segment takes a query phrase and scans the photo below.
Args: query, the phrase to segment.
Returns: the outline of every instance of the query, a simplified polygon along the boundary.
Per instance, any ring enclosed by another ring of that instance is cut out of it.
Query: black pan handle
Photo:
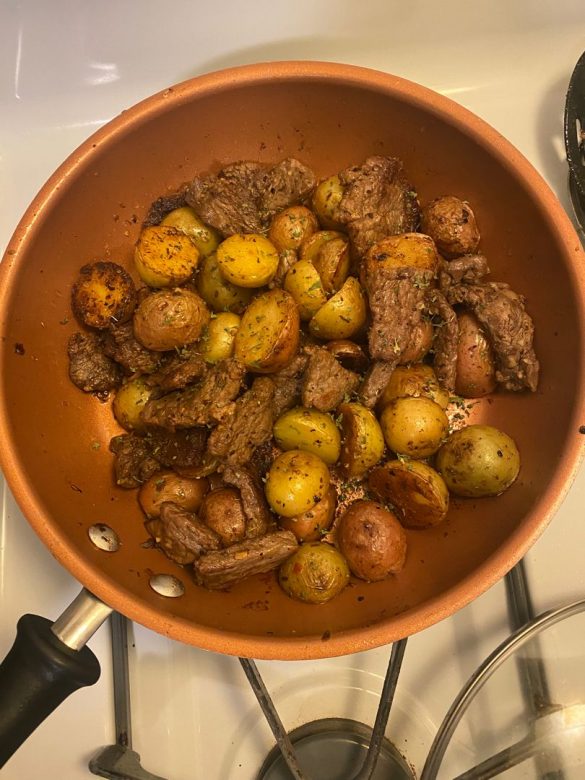
[[[84,589],[75,600],[55,623],[35,615],[24,615],[18,622],[15,642],[0,667],[0,768],[46,717],[77,689],[94,684],[100,677],[99,661],[85,643],[112,610]]]

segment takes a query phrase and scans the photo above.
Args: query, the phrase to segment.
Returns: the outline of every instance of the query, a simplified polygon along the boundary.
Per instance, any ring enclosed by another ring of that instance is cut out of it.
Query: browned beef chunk
[[[371,268],[364,279],[372,317],[372,322],[368,332],[369,353],[372,359],[393,362],[399,360],[402,354],[411,344],[414,328],[420,323],[424,313],[424,301],[426,289],[432,280],[432,273],[414,268],[387,268],[380,264]]]
[[[193,514],[171,502],[164,502],[160,509],[160,517],[150,520],[145,523],[146,528],[157,544],[170,559],[181,565],[191,564],[204,552],[221,549],[221,543],[218,535]]]
[[[160,464],[168,468],[186,469],[201,466],[204,457],[207,435],[206,429],[200,428],[186,429],[172,432],[161,428],[154,428],[146,433],[145,438],[151,447],[152,454]]]
[[[150,374],[157,370],[161,358],[160,354],[148,350],[135,339],[132,321],[110,326],[104,337],[104,346],[103,350],[105,354],[123,367],[128,374]]]
[[[361,257],[376,242],[387,236],[416,230],[419,219],[419,208],[416,195],[406,177],[402,162],[395,158],[375,156],[366,159],[362,165],[349,168],[340,173],[339,177],[344,188],[344,193],[334,218],[345,225],[356,253]]]
[[[277,531],[252,540],[247,540],[231,546],[226,549],[202,555],[194,564],[195,577],[198,583],[210,589],[220,589],[225,588],[253,574],[264,573],[275,569],[296,551],[298,544],[296,538],[292,532],[286,531]]]
[[[150,382],[166,392],[183,388],[205,375],[208,365],[200,355],[193,348],[185,347],[179,352],[171,355],[165,359],[159,370],[150,377]]]
[[[270,440],[256,447],[250,460],[247,465],[248,469],[260,480],[265,477],[273,463],[276,456],[279,452],[274,446],[272,441]]]
[[[231,411],[210,434],[208,442],[208,451],[210,455],[218,457],[235,466],[246,465],[251,458],[256,447],[270,440],[274,418],[273,401],[276,386],[269,377],[259,377],[254,380],[252,387],[235,402]]]
[[[452,393],[455,387],[459,330],[457,316],[442,293],[438,290],[429,290],[426,297],[426,301],[429,313],[439,318],[433,346],[434,355],[433,366],[439,383]]]
[[[531,318],[525,310],[523,298],[510,289],[507,284],[492,282],[476,285],[458,285],[451,288],[448,294],[449,302],[453,304],[463,304],[473,312],[486,333],[493,348],[496,366],[496,381],[508,390],[517,391],[526,389],[537,390],[539,371],[539,364],[533,348],[534,326]]]
[[[306,200],[312,192],[316,183],[315,175],[312,170],[294,158],[286,158],[262,174],[258,177],[259,203],[259,208],[262,218],[266,220],[289,206],[297,204]]]
[[[115,436],[110,442],[110,450],[115,454],[114,467],[116,484],[121,487],[130,489],[138,487],[160,470],[160,464],[153,455],[150,443],[142,437],[134,433]]]
[[[249,539],[257,537],[266,533],[273,521],[265,497],[264,492],[251,472],[243,467],[227,466],[222,474],[224,482],[237,488],[240,492],[240,497],[243,510],[246,517],[246,529],[245,536]]]
[[[302,393],[302,401],[304,406],[313,407],[321,411],[332,411],[343,401],[345,397],[356,389],[359,383],[359,378],[357,374],[344,368],[326,348],[312,346],[305,349],[309,356],[309,362],[304,375]]]
[[[275,391],[273,401],[273,410],[275,419],[279,417],[283,412],[297,405],[301,402],[301,395],[303,379],[303,374],[308,362],[308,356],[300,352],[291,362],[288,366],[270,377],[275,386]]]
[[[234,359],[228,359],[219,362],[208,370],[199,384],[169,394],[160,399],[150,400],[146,405],[142,413],[143,420],[146,424],[174,430],[178,428],[189,428],[216,423],[228,416],[233,408],[233,402],[240,390],[245,373],[244,368]]]
[[[180,208],[186,205],[186,186],[185,186],[175,193],[160,197],[152,204],[146,217],[143,224],[145,227],[158,224],[163,220],[165,216],[176,208]]]
[[[374,408],[389,381],[392,374],[397,364],[398,357],[392,361],[375,361],[366,374],[359,390],[359,396],[363,405],[369,408]]]
[[[105,396],[111,390],[119,386],[121,382],[121,374],[120,367],[103,353],[101,337],[95,334],[77,332],[70,337],[68,345],[69,369],[69,375],[73,383],[85,392],[93,392]]]
[[[483,255],[475,254],[473,255],[464,255],[454,260],[448,261],[444,261],[441,265],[439,276],[439,287],[446,294],[453,284],[476,284],[481,282],[490,272],[486,259]]]

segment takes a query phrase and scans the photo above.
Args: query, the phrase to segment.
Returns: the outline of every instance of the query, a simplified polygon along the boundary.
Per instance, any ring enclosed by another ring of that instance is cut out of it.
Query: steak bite
[[[244,468],[233,466],[228,466],[224,469],[223,476],[224,482],[238,489],[243,510],[246,517],[246,526],[245,537],[251,539],[265,534],[273,523],[273,519],[267,504],[263,490],[251,472]]]
[[[208,365],[200,354],[192,347],[185,347],[167,357],[157,371],[149,377],[149,382],[166,392],[171,390],[182,389],[198,379],[202,378],[207,369]]]
[[[339,178],[344,189],[343,196],[335,212],[335,220],[345,225],[355,251],[359,257],[364,256],[370,246],[386,236],[415,231],[419,220],[419,207],[416,195],[405,174],[403,165],[400,159],[380,156],[373,156],[366,159],[363,164],[340,171]]]
[[[275,391],[273,401],[273,410],[275,419],[279,417],[282,413],[295,406],[301,403],[301,397],[303,381],[303,374],[306,368],[308,361],[308,355],[299,352],[290,364],[280,371],[273,374],[270,377],[275,386]]]
[[[486,259],[483,255],[477,254],[464,255],[454,260],[442,262],[439,271],[439,286],[445,295],[453,284],[474,284],[481,283],[490,272]]]
[[[143,227],[148,227],[154,225],[158,225],[164,218],[168,214],[178,208],[184,207],[187,203],[186,199],[187,185],[183,185],[177,192],[160,197],[152,203],[145,219],[143,223]]]
[[[206,429],[202,428],[185,429],[176,431],[170,431],[160,428],[154,428],[146,432],[145,439],[151,448],[152,454],[160,464],[168,468],[179,469],[188,469],[202,466],[204,458],[207,435]]]
[[[160,354],[149,350],[139,343],[134,336],[133,323],[129,321],[121,324],[111,325],[104,335],[103,346],[103,353],[123,367],[127,374],[151,374],[156,371],[159,366],[161,358]]]
[[[85,392],[106,396],[110,390],[117,388],[121,383],[122,377],[120,367],[104,353],[102,338],[96,334],[77,332],[70,337],[68,345],[69,369],[69,375],[72,382],[79,388]]]
[[[386,361],[379,360],[374,362],[367,372],[359,389],[359,397],[363,405],[369,408],[374,408],[387,385],[398,362],[398,355],[394,360]]]
[[[310,196],[316,184],[316,178],[312,170],[299,161],[293,158],[287,158],[258,176],[257,183],[259,193],[259,208],[261,217],[264,222],[287,207],[301,203]]]
[[[434,354],[433,365],[439,383],[451,392],[454,392],[455,386],[457,367],[459,328],[456,314],[443,294],[438,290],[431,290],[427,292],[426,301],[429,313],[440,319],[436,332],[433,347]]]
[[[321,411],[332,411],[343,401],[346,396],[356,390],[359,383],[359,376],[353,372],[343,368],[327,348],[311,346],[304,349],[309,356],[308,365],[304,374],[302,390],[302,401],[304,406],[316,408]]]
[[[154,456],[150,442],[135,433],[117,435],[111,439],[109,447],[115,456],[114,463],[115,481],[118,486],[129,489],[137,488],[145,482],[162,467]]]
[[[204,552],[221,549],[221,542],[219,536],[210,528],[193,514],[172,502],[165,502],[160,505],[160,517],[148,520],[145,524],[147,530],[154,539],[158,547],[172,560],[181,565],[191,564]]]

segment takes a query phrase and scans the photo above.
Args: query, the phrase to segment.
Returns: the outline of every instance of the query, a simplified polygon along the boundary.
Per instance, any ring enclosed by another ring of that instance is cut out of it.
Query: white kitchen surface
[[[565,92],[574,64],[585,47],[585,7],[581,1],[424,2],[316,0],[195,3],[181,0],[172,3],[74,0],[5,0],[0,6],[0,250],[4,249],[20,215],[49,174],[81,141],[120,111],[152,93],[186,78],[232,65],[276,59],[319,59],[369,66],[414,80],[451,97],[487,120],[523,152],[551,184],[568,210],[562,128]],[[144,767],[171,780],[252,780],[273,741],[237,661],[183,646],[135,626],[135,646],[131,659],[134,741]],[[465,679],[507,633],[502,583],[450,619],[410,639],[387,733],[419,771],[443,714]],[[75,694],[41,726],[3,770],[4,780],[88,780],[87,760],[99,747],[114,740],[108,629],[104,628],[89,643],[103,666],[98,685]],[[346,716],[371,722],[390,650],[385,648],[331,661],[258,664],[288,729],[322,716]],[[0,528],[0,657],[11,647],[18,616],[28,610],[54,619],[76,593],[79,585],[54,561],[26,524],[9,491],[4,487]],[[526,559],[538,611],[585,596],[584,545],[585,473],[583,469],[553,522]],[[533,777],[520,769],[506,778]]]

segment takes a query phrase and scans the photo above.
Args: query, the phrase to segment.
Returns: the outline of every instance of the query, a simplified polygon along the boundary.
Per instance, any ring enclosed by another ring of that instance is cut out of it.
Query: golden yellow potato
[[[376,243],[368,250],[365,261],[368,269],[379,264],[387,268],[397,268],[412,267],[435,273],[438,269],[439,257],[435,243],[430,236],[420,233],[406,233],[387,237]]]
[[[341,287],[347,278],[350,268],[350,258],[349,243],[346,239],[340,238],[334,238],[324,244],[313,260],[313,264],[318,272],[326,292],[330,293],[337,292]]]
[[[292,206],[277,214],[272,220],[268,234],[269,239],[279,252],[286,250],[298,250],[303,242],[319,229],[318,223],[314,214],[304,206]]]
[[[427,458],[438,450],[448,434],[449,424],[446,414],[440,406],[429,398],[425,397],[401,397],[393,400],[384,409],[380,417],[380,423],[385,441],[389,448],[398,454],[404,455],[417,459]]]
[[[358,280],[354,277],[348,277],[341,289],[326,302],[316,313],[309,322],[309,331],[315,337],[327,340],[338,339],[347,339],[359,332],[364,326],[366,319],[366,308],[365,297]]]
[[[520,456],[514,440],[503,432],[491,426],[483,425],[470,425],[453,433],[438,452],[436,460],[437,469],[445,481],[450,492],[458,496],[473,497],[495,496],[507,489],[517,478],[520,467]]]
[[[279,584],[288,596],[312,604],[323,604],[335,597],[347,586],[350,576],[349,570],[346,560],[336,548],[323,542],[310,542],[300,546],[297,551],[282,564],[279,571]]]
[[[234,356],[249,370],[258,373],[270,373],[275,372],[286,366],[295,355],[298,349],[300,333],[299,329],[300,323],[297,305],[290,294],[280,289],[274,289],[260,295],[252,301],[244,313],[235,340]]]
[[[204,258],[215,252],[221,240],[219,233],[213,228],[203,222],[192,208],[188,206],[184,206],[173,210],[163,218],[160,225],[174,227],[189,236],[199,251],[202,258]]]
[[[278,418],[273,427],[273,435],[279,447],[285,451],[295,449],[311,452],[318,456],[329,465],[336,463],[339,457],[341,442],[339,430],[330,414],[313,409],[308,409],[304,407],[297,407],[287,411]]]
[[[312,263],[324,245],[329,241],[340,238],[345,238],[341,232],[333,230],[320,230],[313,234],[301,244],[299,252],[299,257]]]
[[[433,238],[441,254],[447,258],[453,258],[461,255],[473,253],[477,250],[480,240],[480,234],[473,211],[468,203],[454,196],[446,196],[435,199],[423,208],[421,216],[422,230]]]
[[[127,430],[142,430],[144,427],[141,416],[141,413],[147,402],[153,394],[154,388],[148,385],[144,378],[138,377],[127,382],[117,391],[113,401],[112,408],[115,417],[120,424]]]
[[[165,290],[152,293],[143,300],[136,310],[133,323],[135,337],[145,348],[157,351],[166,351],[189,344],[197,340],[210,319],[210,314],[203,300],[195,293],[185,289],[177,288],[173,290]]]
[[[338,175],[333,175],[320,183],[315,190],[312,197],[312,205],[321,225],[325,228],[337,230],[341,228],[341,224],[334,219],[336,210],[343,197],[344,189]]]
[[[325,533],[330,529],[334,521],[337,499],[335,488],[331,485],[323,499],[301,515],[287,518],[279,517],[279,525],[282,529],[291,531],[300,542],[320,540]]]
[[[134,260],[136,268],[141,279],[149,286],[153,288],[162,288],[178,286],[187,281],[198,266],[200,254],[195,244],[188,235],[173,227],[160,225],[143,228],[135,248]]]
[[[307,511],[324,498],[329,488],[330,476],[327,465],[317,456],[311,453],[298,450],[291,450],[278,456],[273,463],[267,475],[265,486],[266,498],[273,511],[284,517],[294,517]]]
[[[210,308],[215,312],[228,311],[239,314],[246,308],[253,296],[254,290],[237,286],[226,280],[222,274],[215,254],[210,254],[203,262],[198,274],[197,283],[198,292]]]
[[[432,366],[420,363],[408,366],[397,366],[393,373],[380,398],[379,404],[381,410],[398,397],[425,397],[429,398],[439,405],[442,409],[446,409],[449,403],[449,394],[447,390],[440,386]]]
[[[236,335],[241,321],[239,316],[230,312],[221,312],[211,319],[202,339],[201,346],[201,353],[206,362],[211,363],[216,363],[232,356],[234,349]]]
[[[341,414],[342,440],[340,463],[344,474],[349,478],[357,478],[362,476],[381,459],[385,448],[384,439],[380,425],[371,410],[357,403],[344,403],[338,407]]]
[[[272,280],[276,273],[279,262],[279,256],[276,247],[264,236],[257,234],[235,234],[227,238],[218,246],[216,254],[220,270],[224,277],[233,284],[246,288],[257,288],[265,285]]]
[[[97,262],[81,267],[78,278],[72,289],[71,303],[74,314],[85,324],[93,328],[104,329],[115,323],[121,323],[129,320],[136,306],[137,300],[135,285],[128,273],[120,265],[109,262]]]
[[[290,269],[287,273],[284,282],[284,289],[291,294],[297,304],[301,320],[308,321],[327,300],[320,276],[316,268],[309,261],[299,260]]]
[[[396,510],[403,525],[409,528],[425,528],[435,526],[446,517],[449,505],[449,492],[443,479],[433,468],[422,462],[415,460],[392,460],[372,470],[368,479],[369,490],[377,499],[384,503],[391,503]]]
[[[433,324],[428,320],[422,320],[413,326],[412,330],[410,343],[400,356],[400,365],[404,365],[421,361],[429,351],[432,345],[434,333]]]
[[[191,479],[180,476],[171,470],[157,473],[142,485],[138,493],[138,500],[145,514],[150,518],[159,517],[161,505],[166,502],[172,502],[191,513],[198,511],[209,488],[207,479]]]
[[[487,338],[484,331],[473,314],[466,312],[462,312],[457,315],[459,327],[455,391],[458,395],[467,398],[478,398],[486,395],[494,391],[496,387],[495,366],[492,347]]]

